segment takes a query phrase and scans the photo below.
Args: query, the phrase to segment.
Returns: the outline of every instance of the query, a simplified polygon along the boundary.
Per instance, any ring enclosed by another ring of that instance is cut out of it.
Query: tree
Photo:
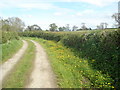
[[[104,29],[104,23],[101,23],[100,25],[100,29]]]
[[[80,23],[82,24],[81,28],[82,30],[86,30],[87,28],[85,25],[85,23]]]
[[[32,25],[33,30],[43,30],[40,28],[41,27],[36,24]]]
[[[27,29],[26,30],[32,31],[32,30],[31,26],[27,26]]]
[[[62,27],[57,28],[60,30],[58,31],[65,31],[66,28],[64,26]]]
[[[65,28],[65,31],[70,31],[70,27],[68,23]]]
[[[38,30],[42,31],[41,27],[39,25],[35,24],[33,25],[29,26],[28,25],[26,30],[33,31],[34,30]]]
[[[112,19],[113,17],[115,20],[118,24],[118,28],[120,28],[120,13],[116,13],[112,15]]]
[[[106,29],[108,25],[106,22],[101,22],[103,23],[99,23],[101,24],[97,26],[97,29]]]
[[[108,24],[105,22],[104,25],[105,25],[105,29],[107,29]]]
[[[2,17],[0,17],[0,30],[2,30]]]
[[[49,25],[50,29],[48,30],[53,31],[57,31],[57,27],[58,28],[56,24],[54,23],[53,23]]]
[[[96,29],[101,29],[100,25],[95,26],[98,28]]]
[[[23,30],[25,26],[24,22],[19,18],[17,17],[12,17],[7,19],[10,26],[12,30],[17,31],[23,31]]]
[[[6,31],[10,31],[10,26],[7,19],[1,19],[0,23],[1,21],[1,27],[0,25],[1,29],[1,30]]]
[[[2,19],[1,22],[1,26],[2,30],[11,31],[23,31],[24,26],[25,26],[24,22],[22,22],[22,20],[17,17],[13,17],[6,19]]]
[[[74,25],[72,28],[72,31],[76,31],[78,28],[78,27]]]

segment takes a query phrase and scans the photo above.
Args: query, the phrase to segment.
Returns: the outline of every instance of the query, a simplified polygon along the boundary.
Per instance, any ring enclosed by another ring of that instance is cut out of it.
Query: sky
[[[23,21],[24,21],[26,26],[36,24],[40,26],[43,30],[49,29],[49,25],[52,23],[56,23],[57,26],[66,26],[66,24],[70,24],[71,29],[73,26],[74,25],[78,26],[79,28],[81,27],[81,23],[85,23],[88,28],[96,28],[97,25],[100,25],[100,23],[104,22],[108,23],[108,27],[113,27],[113,25],[115,22],[115,20],[111,17],[113,14],[118,12],[118,4],[117,4],[119,0],[0,0],[0,17],[4,18],[2,19],[6,19],[9,17],[18,17]]]

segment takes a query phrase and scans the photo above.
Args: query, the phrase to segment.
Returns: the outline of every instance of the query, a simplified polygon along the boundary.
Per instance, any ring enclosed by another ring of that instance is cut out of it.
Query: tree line
[[[41,27],[38,25],[36,24],[29,26],[28,25],[25,29],[25,24],[20,18],[16,17],[11,17],[7,19],[2,19],[0,16],[0,30],[7,31],[15,31],[19,32],[28,31],[34,31],[32,30],[42,31]],[[87,27],[85,23],[81,23],[81,28],[77,28],[79,27],[75,25],[70,29],[70,25],[68,24],[65,26],[59,27],[54,23],[53,23],[49,25],[49,29],[45,31],[54,31],[52,32],[57,31],[75,31],[88,30],[92,30],[92,29]],[[120,13],[116,13],[112,15],[112,18],[114,18],[116,22],[117,23],[113,26],[120,28]],[[101,25],[97,25],[96,28],[97,29],[107,29],[108,24],[106,22],[102,22],[102,23],[99,24]]]
[[[16,17],[11,17],[7,19],[4,19],[0,18],[0,30],[7,31],[23,31],[23,30],[25,26],[25,24],[20,18]]]

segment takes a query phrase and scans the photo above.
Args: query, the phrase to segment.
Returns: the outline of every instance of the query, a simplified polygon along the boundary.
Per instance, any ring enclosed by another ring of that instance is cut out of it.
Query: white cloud
[[[95,11],[91,9],[86,9],[86,10],[79,12],[78,12],[73,16],[80,16],[78,17],[84,16],[88,15],[87,16],[94,14],[95,14]]]
[[[118,2],[120,0],[39,0],[42,2],[83,2],[95,5],[99,6],[103,6],[108,5],[114,2]],[[36,0],[36,1],[37,1],[38,0]]]
[[[83,14],[90,14],[96,12],[94,10],[90,9],[85,9],[87,10],[83,11]]]
[[[81,12],[77,12],[76,15],[77,16],[82,16],[82,13]],[[73,16],[75,16],[74,14]]]
[[[2,0],[0,4],[0,8],[18,8],[31,9],[35,9],[33,8],[40,9],[51,9],[56,7],[51,3],[41,2],[38,1],[40,0],[28,0],[30,1],[26,0],[15,0],[17,1],[13,0]]]
[[[120,0],[1,0],[0,3],[0,8],[5,7],[3,8],[8,7],[16,7],[20,6],[18,7],[29,8],[36,8],[47,9],[53,7],[53,5],[49,3],[56,2],[83,2],[95,5],[99,6],[103,6],[108,5],[114,2],[118,2]]]
[[[18,7],[21,8],[31,9],[35,8],[40,9],[51,9],[56,7],[49,3],[25,3],[23,4],[19,4]]]
[[[55,12],[54,15],[59,16],[63,15],[63,13],[59,12]]]
[[[56,12],[52,14],[58,16],[68,15],[72,12],[74,12],[74,10],[66,8],[59,7],[55,7],[54,9]]]

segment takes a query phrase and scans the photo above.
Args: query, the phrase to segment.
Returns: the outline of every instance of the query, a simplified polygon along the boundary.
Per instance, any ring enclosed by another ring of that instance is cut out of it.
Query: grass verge
[[[58,84],[60,88],[114,88],[111,84],[112,80],[109,75],[102,74],[101,71],[96,70],[89,66],[88,61],[87,59],[81,58],[78,56],[74,54],[75,53],[70,50],[72,49],[67,48],[60,43],[57,43],[52,41],[35,38],[31,38],[34,40],[38,42],[45,48],[49,58],[52,66],[57,77]],[[93,64],[95,60],[92,60],[92,62]]]
[[[35,47],[33,43],[29,41],[28,42],[28,47],[24,55],[15,67],[11,74],[7,77],[5,82],[3,84],[3,88],[24,88],[24,86],[25,86],[30,72],[31,72],[33,64],[33,61],[35,57]]]
[[[2,61],[0,61],[0,63],[3,63],[13,56],[18,50],[22,47],[23,43],[21,40],[10,40],[9,42],[2,44],[0,44],[1,47],[2,45]]]

